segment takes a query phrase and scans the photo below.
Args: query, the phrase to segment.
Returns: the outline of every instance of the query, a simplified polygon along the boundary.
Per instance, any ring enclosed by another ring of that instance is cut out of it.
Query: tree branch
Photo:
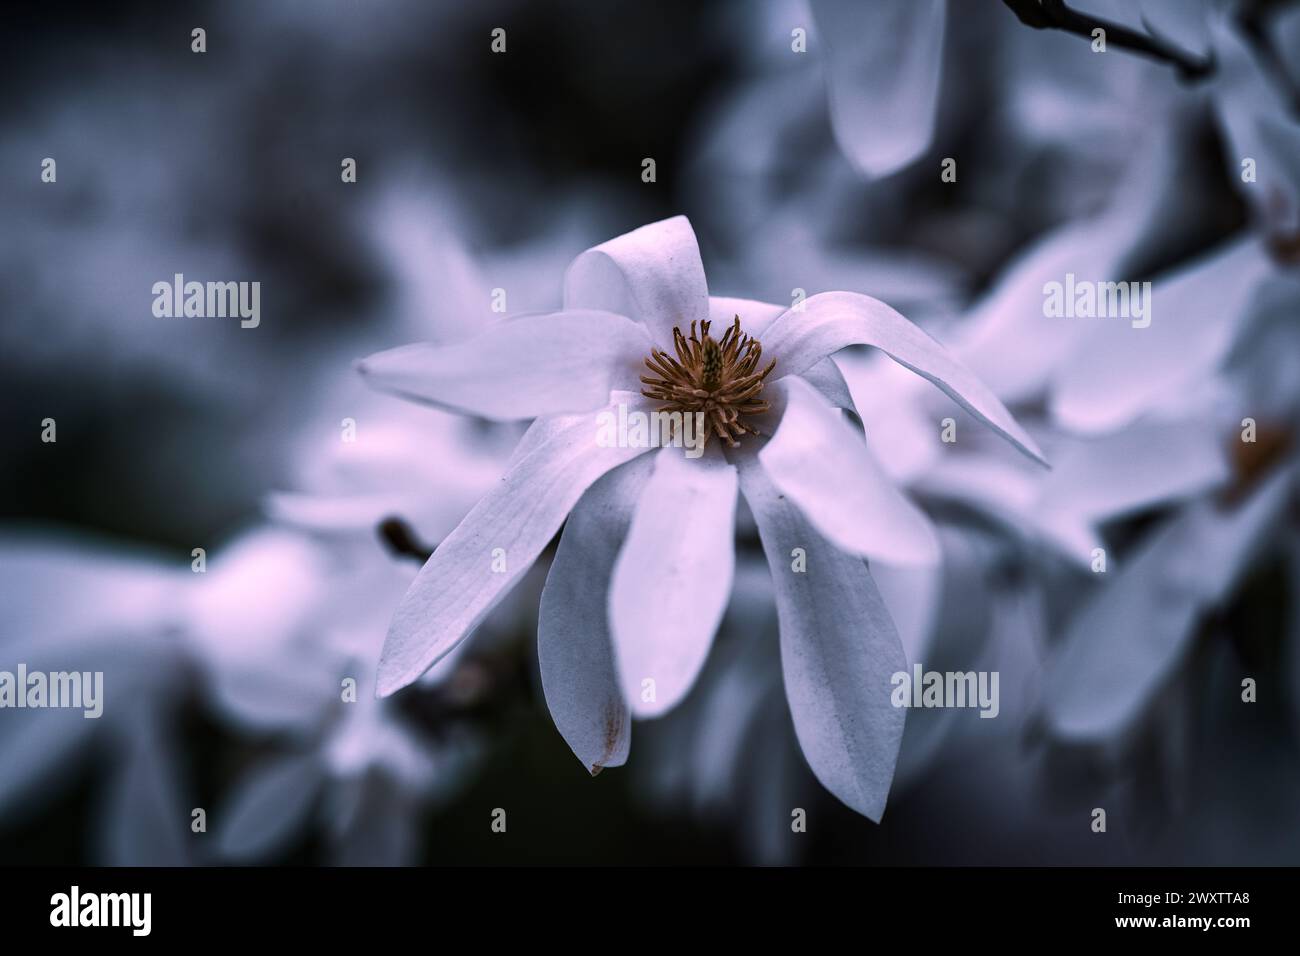
[[[1105,31],[1106,43],[1174,66],[1185,80],[1204,79],[1213,73],[1215,66],[1213,55],[1200,60],[1184,50],[1166,43],[1158,38],[1131,30],[1119,24],[1071,9],[1063,0],[1003,0],[1004,4],[1013,11],[1022,23],[1036,29],[1054,29],[1091,39],[1093,31],[1099,28]]]

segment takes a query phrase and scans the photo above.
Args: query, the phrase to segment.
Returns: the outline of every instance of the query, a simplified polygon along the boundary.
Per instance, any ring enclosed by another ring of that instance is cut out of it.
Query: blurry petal
[[[979,667],[982,649],[994,631],[991,614],[994,599],[988,573],[995,560],[982,544],[983,534],[951,525],[940,527],[943,561],[941,569],[908,569],[905,573],[877,565],[870,570],[896,623],[909,664],[922,664],[927,671],[967,672]],[[895,779],[896,791],[922,780],[952,735],[959,712],[956,708],[919,708],[908,714]],[[1007,681],[1003,678],[1004,696]]]
[[[650,349],[650,340],[636,322],[608,312],[585,310],[521,316],[496,323],[474,338],[444,346],[419,343],[377,353],[358,363],[359,371],[375,388],[492,419],[507,420],[596,409],[607,403],[611,389],[639,388],[637,368]]]
[[[688,218],[679,216],[640,227],[579,254],[565,275],[564,298],[565,309],[594,309],[617,313],[643,323],[656,346],[672,351],[672,327],[687,330],[692,322],[709,318],[707,283],[696,238]]]
[[[1203,492],[1223,482],[1228,476],[1227,445],[1213,421],[1189,420],[1185,421],[1141,423],[1092,441],[1082,441],[1064,446],[1052,473],[1046,477],[1035,510],[1044,515],[1068,512],[1099,523],[1140,510]]]
[[[283,848],[307,821],[324,782],[323,767],[314,752],[271,760],[255,769],[237,785],[233,794],[221,809],[217,827],[219,851],[223,857],[238,860],[249,860],[265,856]]]
[[[1288,502],[1293,476],[1286,470],[1273,476],[1243,504],[1226,513],[1210,500],[1191,506],[1157,531],[1127,563],[1118,579],[1095,595],[1071,624],[1064,642],[1045,668],[1044,700],[1049,721],[1058,733],[1067,738],[1102,739],[1122,731],[1138,717],[1154,692],[1180,662],[1191,642],[1199,615],[1226,598],[1276,526]]]
[[[944,347],[911,322],[880,301],[857,293],[834,292],[815,295],[804,301],[802,309],[791,309],[776,319],[766,331],[762,341],[764,357],[777,359],[776,375],[781,378],[802,373],[835,352],[850,345],[870,345],[888,354],[891,358],[935,384],[962,407],[1034,459],[1044,461],[1034,440],[1025,432],[987,386],[962,365]]]
[[[780,381],[786,397],[786,408],[775,433],[758,456],[773,485],[786,494],[824,536],[843,550],[900,565],[933,565],[938,563],[938,542],[931,522],[883,472],[859,434],[810,385],[799,378],[789,377]]]
[[[191,863],[194,855],[190,848],[190,811],[183,796],[176,762],[177,754],[166,727],[160,725],[164,717],[149,707],[138,708],[129,726],[126,756],[114,762],[121,764],[108,789],[104,824],[105,862],[111,866],[181,866]]]
[[[509,469],[498,485],[433,552],[395,612],[379,664],[378,693],[384,697],[412,682],[465,638],[524,574],[555,535],[582,494],[607,471],[643,453],[643,448],[602,448],[596,443],[597,414],[572,416]],[[619,402],[633,404],[637,397],[618,392],[609,408],[615,411]],[[493,571],[494,556],[505,562],[506,572]]]
[[[379,775],[356,781],[358,806],[346,825],[332,833],[332,866],[390,867],[411,865],[417,860],[421,848],[419,821],[425,810],[415,795],[405,792],[392,779]]]
[[[1143,135],[1126,150],[1129,157],[1100,214],[1081,220],[1072,220],[1050,231],[1015,257],[971,310],[948,342],[951,351],[1007,404],[1037,400],[1060,365],[1068,361],[1077,342],[1088,332],[1088,320],[1062,320],[1044,315],[1044,288],[1048,282],[1063,282],[1069,273],[1097,282],[1124,279],[1132,264],[1181,255],[1185,233],[1197,222],[1195,205],[1189,204],[1179,175],[1185,166],[1187,126],[1176,114],[1172,122],[1144,123],[1129,115]],[[1118,109],[1128,110],[1129,98],[1125,95],[1122,108],[1113,98],[1097,104],[1104,115],[1113,116]],[[1048,99],[1052,115],[1059,115],[1060,91]],[[1070,125],[1069,141],[1078,142],[1079,127]],[[1117,136],[1107,121],[1104,137]],[[1070,124],[1079,122],[1078,113],[1071,111]],[[1033,89],[1044,94],[1043,85],[1036,83]],[[1077,101],[1078,88],[1070,92]]]
[[[1251,300],[1273,268],[1263,248],[1253,237],[1228,244],[1153,285],[1147,302],[1149,326],[1135,327],[1123,318],[1084,319],[1075,321],[1096,323],[1062,369],[1052,394],[1051,411],[1064,426],[1081,431],[1099,431],[1117,428],[1134,420],[1156,401],[1172,397],[1212,373],[1223,360],[1251,314]]]
[[[863,561],[836,548],[807,522],[796,507],[781,496],[756,461],[750,459],[740,465],[741,488],[756,519],[772,575],[779,615],[782,666],[797,737],[810,766],[823,785],[852,809],[878,822],[883,814],[903,733],[905,712],[891,704],[891,676],[908,668],[895,627]],[[802,573],[791,570],[791,553],[796,547],[805,550],[808,569]]]
[[[210,661],[205,675],[206,689],[222,718],[247,732],[301,732],[315,727],[338,698],[340,660],[325,653],[309,657],[280,648],[272,650],[255,652],[221,661]]]
[[[327,705],[336,700],[338,659],[318,642],[316,615],[329,596],[332,580],[328,552],[318,541],[302,533],[263,527],[244,534],[209,556],[206,573],[191,575],[186,637],[202,663],[204,690],[211,695],[225,719],[252,730],[298,729],[315,723]]]
[[[81,766],[80,756],[95,738],[95,733],[102,725],[102,719],[86,719],[80,709],[25,709],[21,711],[5,711],[0,722],[0,766],[5,770],[0,775],[0,818],[7,826],[20,822],[27,813],[33,813],[57,791],[58,786],[75,777]],[[6,669],[12,669],[12,663],[6,663]]]
[[[1224,157],[1227,168],[1235,172],[1229,179],[1252,206],[1266,230],[1290,235],[1300,229],[1300,123],[1292,117],[1290,105],[1263,71],[1258,58],[1231,18],[1223,17],[1214,20],[1214,44],[1217,64],[1213,100],[1219,124],[1223,129]],[[1244,159],[1254,159],[1255,179],[1246,182],[1240,175]],[[1284,63],[1295,61],[1287,52],[1282,52]]]
[[[929,662],[927,651],[932,640],[940,593],[948,563],[946,554],[942,563],[936,562],[935,566],[901,567],[881,562],[874,562],[869,569],[871,575],[896,627],[908,663]]]
[[[1048,234],[1012,261],[987,294],[983,296],[954,335],[953,352],[1004,401],[1014,403],[1032,398],[1044,387],[1053,371],[1066,359],[1086,329],[1082,322],[1045,317],[1043,288],[1047,282],[1060,282],[1067,273],[1110,279],[1118,265],[1122,246],[1114,240],[1115,223],[1109,220],[1071,224]]]
[[[730,596],[734,564],[734,526],[737,485],[736,468],[725,461],[715,440],[698,460],[686,459],[682,449],[669,447],[660,450],[614,567],[609,594],[610,621],[623,693],[637,716],[657,716],[671,709],[687,694],[704,662]],[[643,699],[645,680],[653,680],[652,700]]]
[[[607,598],[614,565],[654,459],[647,454],[611,471],[590,487],[574,508],[567,521],[541,597],[537,636],[540,673],[546,701],[558,730],[583,765],[594,775],[605,767],[625,764],[630,744],[631,719],[618,680],[609,623]]]
[[[819,38],[825,46],[831,116],[835,134],[841,148],[859,170],[869,177],[881,177],[901,169],[926,151],[932,140],[941,71],[945,28],[945,0],[873,0],[869,3],[852,0],[811,0]]]
[[[0,595],[0,615],[6,626],[0,641],[22,637],[44,648],[64,640],[81,640],[93,633],[113,629],[138,632],[162,630],[176,623],[183,587],[189,576],[188,557],[169,566],[160,556],[87,537],[52,529],[40,531],[5,531],[0,537],[0,579],[5,583]]]

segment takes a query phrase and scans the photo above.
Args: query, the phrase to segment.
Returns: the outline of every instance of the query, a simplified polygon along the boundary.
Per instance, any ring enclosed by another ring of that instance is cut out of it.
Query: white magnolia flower
[[[561,734],[591,773],[627,760],[630,717],[663,714],[687,694],[704,660],[731,590],[737,493],[742,492],[757,525],[771,567],[780,620],[784,679],[801,747],[821,782],[849,806],[876,820],[882,815],[903,726],[904,713],[889,704],[890,676],[906,665],[899,639],[862,556],[902,565],[934,562],[938,551],[930,521],[890,482],[842,411],[853,406],[831,356],[848,345],[872,345],[933,383],[1026,454],[1042,458],[1034,443],[986,387],[930,337],[884,304],[864,295],[828,292],[791,309],[747,300],[710,298],[693,229],[679,216],[635,230],[579,255],[566,274],[564,311],[506,319],[469,341],[442,347],[414,345],[371,356],[360,369],[372,382],[403,394],[498,420],[536,417],[500,483],[439,546],[396,611],[379,665],[378,691],[385,696],[412,682],[461,643],[565,526],[542,598],[538,640],[544,692]],[[706,415],[711,434],[703,456],[690,461],[680,448],[609,447],[597,441],[600,415],[623,405],[635,410],[673,407]],[[718,340],[710,322],[729,328]]]

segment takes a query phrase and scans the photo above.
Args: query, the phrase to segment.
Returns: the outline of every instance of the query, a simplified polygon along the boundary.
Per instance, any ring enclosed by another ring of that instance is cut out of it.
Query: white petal
[[[1043,462],[1042,455],[1032,438],[1025,432],[988,387],[959,362],[945,348],[917,326],[880,301],[857,293],[834,292],[815,295],[806,300],[800,309],[791,309],[776,319],[766,331],[762,342],[764,359],[775,358],[777,378],[801,374],[835,352],[850,345],[871,345],[936,385],[961,406],[1031,457]]]
[[[581,495],[604,473],[644,452],[642,448],[602,448],[596,444],[598,414],[573,416],[512,466],[495,489],[477,505],[435,551],[416,578],[394,615],[379,665],[378,692],[383,697],[412,682],[465,638],[523,575],[554,536]],[[638,404],[638,396],[615,392],[614,402],[603,411],[616,411],[618,403]],[[495,553],[497,567],[504,560],[505,572],[493,571]]]
[[[609,610],[619,676],[626,697],[637,716],[657,716],[671,710],[689,690],[702,667],[728,601],[734,567],[734,526],[737,485],[736,469],[725,461],[715,440],[701,458],[688,460],[680,448],[664,448],[655,455],[654,469],[636,509],[627,537],[615,563],[609,595]],[[653,693],[647,693],[646,680],[653,680]]]
[[[1051,398],[1052,415],[1069,429],[1092,432],[1118,428],[1134,420],[1156,402],[1190,387],[1216,370],[1251,316],[1251,301],[1272,269],[1267,253],[1254,238],[1229,243],[1172,276],[1154,283],[1147,301],[1149,326],[1133,327],[1131,318],[1074,319],[1094,325],[1060,373]]]
[[[1287,504],[1293,475],[1285,471],[1274,476],[1242,505],[1225,514],[1211,500],[1196,503],[1158,530],[1129,561],[1118,579],[1095,595],[1074,620],[1058,653],[1047,664],[1043,697],[1051,726],[1063,737],[1089,740],[1102,739],[1125,729],[1138,717],[1154,692],[1181,661],[1194,635],[1197,618],[1229,594],[1276,526]]]
[[[607,599],[613,567],[655,458],[647,454],[608,473],[587,490],[568,518],[541,599],[537,633],[540,674],[546,701],[559,732],[588,771],[594,775],[604,768],[625,764],[630,744],[631,718],[619,684],[608,617]]]
[[[877,822],[882,816],[892,780],[904,727],[905,711],[891,704],[891,675],[906,671],[906,660],[896,629],[862,559],[844,553],[821,536],[789,501],[784,500],[752,458],[740,464],[741,487],[756,520],[771,569],[780,622],[782,667],[797,737],[808,762],[821,783],[849,807]],[[806,554],[806,572],[792,570],[791,552],[800,547]]]
[[[639,388],[637,370],[651,346],[644,329],[621,315],[591,310],[572,310],[554,313],[521,316],[500,321],[473,338],[443,346],[419,343],[374,354],[358,363],[359,372],[377,389],[492,419],[507,420],[596,409],[608,402],[610,390]]]
[[[841,148],[860,171],[871,177],[885,176],[909,164],[928,149],[933,135],[941,71],[945,28],[945,0],[873,0],[867,3],[850,0],[811,0],[819,40],[826,48],[830,107],[834,131]]]
[[[707,284],[696,238],[688,218],[679,216],[644,226],[596,246],[577,257],[567,271],[564,283],[564,302],[566,309],[596,309],[625,315],[644,324],[655,344],[672,352],[672,327],[688,328],[692,322],[709,318]]]
[[[931,522],[888,478],[858,433],[809,384],[793,376],[777,383],[785,397],[785,410],[775,434],[758,454],[771,482],[794,502],[821,533],[843,550],[905,566],[930,566],[938,563],[938,542]]]

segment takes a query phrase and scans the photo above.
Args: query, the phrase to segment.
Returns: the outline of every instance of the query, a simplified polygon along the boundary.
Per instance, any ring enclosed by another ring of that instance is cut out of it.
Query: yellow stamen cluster
[[[689,339],[676,326],[673,330],[676,359],[655,348],[644,363],[656,377],[642,376],[640,380],[647,386],[641,392],[648,398],[667,403],[660,410],[666,412],[705,413],[705,441],[715,434],[730,447],[736,447],[744,433],[759,435],[758,430],[743,421],[741,417],[768,411],[769,403],[758,398],[765,379],[777,363],[773,359],[760,372],[761,343],[741,332],[740,319],[738,315],[719,341],[709,335],[710,321],[706,320],[691,324]]]

